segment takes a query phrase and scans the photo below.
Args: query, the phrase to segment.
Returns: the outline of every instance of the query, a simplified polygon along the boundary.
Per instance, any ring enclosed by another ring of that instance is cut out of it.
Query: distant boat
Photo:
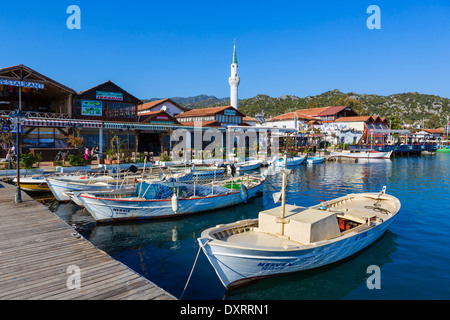
[[[373,159],[390,159],[391,156],[393,151],[385,152],[380,152],[373,150],[369,150],[371,151],[366,151],[344,152],[331,152],[330,155],[331,157],[352,158]]]
[[[306,160],[308,164],[315,164],[324,162],[325,157],[308,157]]]
[[[234,166],[236,170],[237,171],[241,172],[242,171],[246,171],[255,170],[259,168],[262,165],[263,161],[261,160],[250,160],[248,161],[240,162],[232,164],[233,165],[228,166],[228,171],[232,170],[230,166]]]
[[[287,157],[286,166],[288,167],[295,166],[300,164],[306,161],[307,157],[307,155],[305,156],[299,156],[288,158]],[[285,162],[284,159],[279,159],[272,162],[278,167],[284,167]]]
[[[82,191],[73,193],[94,218],[97,222],[109,222],[136,219],[150,219],[182,216],[188,214],[209,211],[236,205],[244,202],[262,192],[266,177],[260,175],[243,177],[227,181],[221,181],[214,185],[210,184],[202,185],[174,182],[162,182],[140,183],[133,189],[93,191],[84,192]]]
[[[352,194],[307,208],[293,205],[283,205],[277,208],[261,211],[257,219],[244,220],[220,225],[204,230],[198,240],[199,244],[225,288],[229,289],[256,279],[315,268],[342,260],[362,250],[382,236],[394,220],[401,206],[397,198],[382,192],[378,193],[368,193]]]
[[[448,146],[444,146],[444,147],[439,148],[435,151],[437,152],[440,153],[450,153],[450,147]]]

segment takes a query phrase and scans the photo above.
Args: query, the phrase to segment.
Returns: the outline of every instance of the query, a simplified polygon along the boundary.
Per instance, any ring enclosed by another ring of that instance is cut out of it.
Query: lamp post
[[[16,128],[16,150],[17,172],[17,176],[16,178],[17,182],[17,186],[15,198],[15,203],[19,203],[22,202],[21,192],[20,185],[20,132],[20,128],[23,123],[24,123],[26,115],[20,109],[16,109],[15,113],[14,113],[10,115],[11,121],[15,126]]]

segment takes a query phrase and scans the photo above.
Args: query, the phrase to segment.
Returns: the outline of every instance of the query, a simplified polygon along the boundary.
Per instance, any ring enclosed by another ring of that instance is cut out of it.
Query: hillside
[[[265,95],[258,95],[252,98],[239,100],[239,110],[250,116],[263,113],[266,118],[299,109],[337,105],[348,105],[360,115],[378,115],[389,119],[396,123],[417,124],[425,125],[425,127],[431,128],[444,127],[446,120],[446,116],[450,116],[450,99],[432,95],[420,94],[416,92],[402,93],[385,96],[371,94],[343,93],[338,90],[333,90],[314,96],[310,96],[302,98],[292,95],[287,95],[276,98]],[[184,106],[191,108],[201,108],[229,104],[228,98],[219,99],[213,96],[201,95],[196,97],[184,98],[177,97],[172,99]]]

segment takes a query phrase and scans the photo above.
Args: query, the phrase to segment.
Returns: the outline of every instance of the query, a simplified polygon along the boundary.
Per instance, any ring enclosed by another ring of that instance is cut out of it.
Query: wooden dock
[[[95,247],[45,206],[34,200],[24,192],[22,192],[23,203],[14,204],[15,186],[0,183],[0,300],[176,300],[176,298],[123,264],[115,260],[104,252]]]

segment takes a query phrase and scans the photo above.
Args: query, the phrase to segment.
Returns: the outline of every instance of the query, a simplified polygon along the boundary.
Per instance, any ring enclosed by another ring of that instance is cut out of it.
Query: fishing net
[[[135,192],[135,196],[149,200],[170,199],[174,193],[180,198],[187,198],[195,196],[198,197],[205,197],[215,195],[221,195],[229,193],[231,190],[225,187],[217,186],[197,185],[175,182],[141,182],[143,183],[138,183]]]

